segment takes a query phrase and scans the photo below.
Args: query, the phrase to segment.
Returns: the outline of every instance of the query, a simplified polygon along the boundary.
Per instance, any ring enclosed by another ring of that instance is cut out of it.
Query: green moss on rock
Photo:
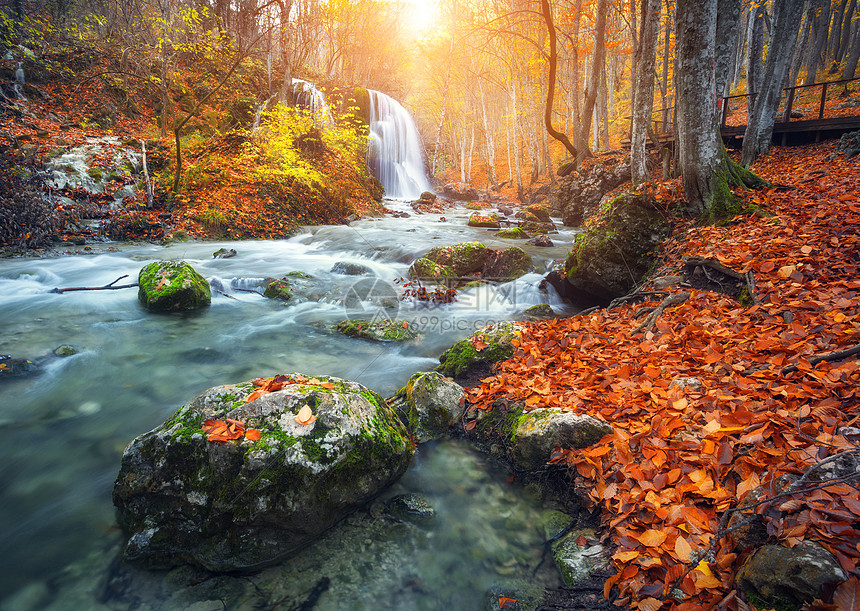
[[[292,297],[292,289],[286,277],[281,279],[272,281],[265,288],[263,295],[268,298],[288,302]]]
[[[519,327],[513,323],[501,322],[489,326],[474,334],[468,339],[457,342],[440,356],[440,365],[435,369],[442,374],[455,379],[459,379],[488,372],[491,366],[496,363],[511,357],[516,349],[511,341],[519,338]],[[484,344],[488,345],[479,351],[475,346]]]
[[[499,216],[495,214],[488,214],[490,215],[476,213],[471,215],[468,221],[468,226],[480,228],[491,228],[496,229],[500,228]]]
[[[138,299],[146,309],[155,312],[169,312],[198,310],[209,306],[211,302],[211,295],[208,282],[185,261],[160,261],[150,264],[141,269],[138,280],[139,284]]]
[[[506,282],[517,278],[533,270],[534,268],[531,256],[522,249],[518,247],[513,247],[503,251],[494,253],[487,261],[482,272],[482,277],[487,279]]]
[[[519,227],[512,228],[500,230],[496,235],[500,238],[517,239],[527,239],[531,236],[525,230]]]
[[[404,320],[386,321],[346,320],[334,326],[334,330],[347,336],[381,342],[397,342],[410,341],[419,337],[419,333]]]

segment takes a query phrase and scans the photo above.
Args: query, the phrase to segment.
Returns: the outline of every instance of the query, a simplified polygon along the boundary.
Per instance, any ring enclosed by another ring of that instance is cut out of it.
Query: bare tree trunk
[[[830,29],[830,41],[828,47],[828,57],[835,59],[839,49],[841,41],[842,25],[846,7],[848,3],[848,0],[841,0],[838,9],[833,13],[832,22]]]
[[[631,172],[634,185],[646,182],[649,178],[646,153],[647,130],[650,124],[653,106],[654,70],[656,51],[657,27],[660,15],[659,6],[660,0],[642,0],[642,28],[634,60],[636,67],[636,80],[634,92],[631,143]]]
[[[751,23],[751,32],[747,52],[747,92],[749,96],[747,100],[747,106],[748,114],[751,110],[762,85],[763,72],[762,68],[764,44],[764,32],[765,0],[754,0],[750,15]]]
[[[766,153],[770,145],[775,120],[780,100],[791,51],[797,39],[799,23],[802,16],[803,0],[783,0],[775,5],[774,19],[764,76],[765,86],[757,97],[753,107],[753,112],[749,114],[746,130],[744,134],[742,164],[748,168],[759,155]]]
[[[469,156],[468,161],[468,180],[467,182],[471,183],[472,177],[472,161],[474,156],[475,142],[475,127],[473,123],[471,133],[471,140]]]
[[[440,145],[442,138],[444,124],[446,117],[447,103],[450,81],[452,63],[452,59],[454,48],[454,36],[452,35],[449,49],[448,62],[448,68],[442,94],[442,107],[440,120],[437,130],[431,168],[431,175],[435,176],[436,172]]]
[[[836,54],[834,58],[835,62],[841,62],[848,50],[851,40],[852,18],[857,4],[857,0],[851,0],[849,5],[843,18],[842,31],[840,38],[840,43]]]
[[[815,19],[816,5],[816,0],[807,0],[807,7],[800,36],[798,40],[799,42],[792,51],[790,66],[785,87],[792,87],[796,85],[798,76],[804,57],[808,55],[808,50],[810,46],[810,39],[813,34],[812,29],[812,24]]]
[[[581,129],[579,138],[574,140],[575,149],[585,152],[589,151],[587,147],[594,109],[598,93],[600,72],[604,69],[605,57],[605,40],[606,20],[608,8],[608,0],[598,0],[596,12],[595,37],[592,59],[592,63],[589,75],[589,82],[586,88],[584,105],[581,120]]]
[[[816,82],[817,71],[823,60],[828,38],[828,28],[830,21],[830,0],[817,0],[815,7],[814,41],[809,48],[805,64],[806,75],[804,81],[804,85],[810,85]]]
[[[460,178],[463,183],[467,182],[466,173],[466,150],[467,130],[464,124],[462,133],[460,157]]]
[[[847,58],[845,67],[843,71],[842,78],[847,80],[854,78],[857,67],[860,60],[860,25],[859,23],[854,32],[853,41]]]
[[[550,5],[548,0],[541,0],[541,6],[542,12],[546,25],[548,34],[550,55],[549,56],[549,70],[546,99],[544,113],[544,122],[546,130],[554,138],[563,144],[570,154],[575,157],[579,156],[576,148],[566,135],[559,132],[553,127],[552,120],[552,110],[556,80],[557,62],[556,33]]]

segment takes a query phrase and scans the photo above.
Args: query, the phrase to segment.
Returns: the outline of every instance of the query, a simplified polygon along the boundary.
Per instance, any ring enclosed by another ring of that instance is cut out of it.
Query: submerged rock
[[[213,258],[221,258],[223,259],[236,257],[238,252],[234,249],[230,249],[222,248],[213,253]]]
[[[154,262],[142,268],[139,274],[139,300],[146,309],[155,312],[191,311],[207,307],[211,304],[211,294],[208,282],[185,261],[176,260]]]
[[[488,373],[493,364],[511,357],[515,349],[513,340],[518,339],[521,327],[515,323],[505,322],[500,322],[488,326],[477,332],[469,338],[456,343],[439,357],[440,363],[436,370],[449,377],[459,379]]]
[[[404,423],[419,443],[447,436],[449,429],[460,421],[464,413],[465,395],[463,388],[437,372],[414,374],[405,387],[399,391],[393,401],[389,400]]]
[[[344,335],[379,342],[398,342],[415,340],[420,334],[404,320],[384,321],[348,320],[341,322],[334,326],[334,330]]]
[[[425,496],[415,493],[406,493],[394,497],[386,503],[387,512],[391,515],[399,519],[415,523],[423,523],[431,521],[436,517],[436,511]]]
[[[19,359],[13,358],[9,355],[0,355],[0,379],[16,377],[21,377],[37,373],[39,369],[36,363],[28,359]]]
[[[759,548],[747,561],[737,574],[737,584],[744,592],[758,594],[775,607],[781,604],[799,605],[821,597],[824,585],[840,583],[848,578],[835,557],[818,543],[811,541],[804,541],[792,548],[776,545],[769,545]]]
[[[528,243],[539,247],[552,247],[555,245],[552,241],[547,235],[543,234],[539,234],[529,241]]]
[[[361,506],[403,475],[414,451],[406,429],[380,396],[357,383],[329,377],[310,379],[294,374],[261,382],[277,389],[246,403],[246,398],[259,387],[252,382],[214,387],[198,395],[158,428],[135,439],[125,451],[112,495],[120,523],[130,538],[122,551],[125,559],[151,567],[166,567],[186,562],[214,571],[253,569],[275,561],[314,539],[346,515]],[[259,431],[261,438],[241,437],[232,441],[209,441],[201,427],[205,420],[231,418]],[[316,419],[301,425],[298,413],[309,409]]]
[[[571,449],[580,449],[593,445],[605,435],[613,433],[613,429],[610,425],[591,416],[564,412],[559,408],[540,408],[523,413],[518,419],[513,441],[513,459],[517,466],[526,470],[534,470],[544,467],[556,447]]]
[[[334,264],[330,271],[335,274],[352,276],[367,275],[375,275],[373,271],[368,267],[362,264],[340,261]]]

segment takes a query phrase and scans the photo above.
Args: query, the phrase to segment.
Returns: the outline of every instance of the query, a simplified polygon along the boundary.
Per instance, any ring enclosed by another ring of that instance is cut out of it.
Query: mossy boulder
[[[334,325],[334,330],[346,336],[381,342],[401,342],[415,340],[419,335],[418,331],[402,320],[387,321],[347,320]]]
[[[531,235],[523,229],[519,227],[514,227],[512,228],[504,229],[497,232],[496,236],[500,238],[515,239],[528,239]]]
[[[286,302],[290,300],[293,296],[292,292],[292,288],[287,278],[283,278],[279,280],[273,280],[267,284],[263,294],[266,298],[278,300]]]
[[[522,313],[526,320],[534,321],[543,320],[547,320],[559,317],[549,304],[538,304],[528,308]]]
[[[421,278],[453,278],[466,276],[480,272],[483,268],[491,252],[485,245],[476,241],[444,247],[436,247],[432,249],[410,267],[410,276]]]
[[[527,273],[531,272],[534,268],[531,256],[522,249],[518,247],[513,247],[502,251],[493,251],[492,255],[488,258],[482,271],[482,278],[492,280],[505,282],[513,280]]]
[[[459,422],[463,416],[465,403],[465,394],[462,387],[437,372],[414,374],[408,382],[389,403],[393,405],[398,415],[419,443],[446,437],[450,428]]]
[[[573,587],[586,583],[594,574],[604,572],[610,565],[610,551],[599,542],[599,537],[595,531],[590,529],[583,529],[570,532],[562,538],[552,544],[552,550],[553,558],[566,586]],[[586,540],[586,545],[581,545],[576,541],[583,536]]]
[[[540,408],[525,412],[519,417],[513,437],[513,459],[518,468],[525,470],[537,470],[543,468],[549,459],[554,448],[579,449],[591,446],[597,442],[604,436],[613,432],[613,428],[608,424],[591,416],[563,411],[559,408],[546,409]]]
[[[470,216],[467,226],[481,228],[487,228],[500,229],[500,217],[495,214],[485,214],[475,213]]]
[[[550,213],[549,209],[546,205],[542,204],[532,204],[523,210],[533,215],[537,221],[545,223],[551,223]]]
[[[651,195],[625,194],[608,203],[577,238],[565,264],[566,279],[580,296],[583,303],[604,305],[632,290],[657,264],[659,245],[672,231],[664,208]]]
[[[258,386],[252,381],[210,388],[191,400],[159,427],[136,438],[125,451],[112,495],[121,525],[129,537],[123,549],[123,558],[150,568],[168,567],[187,562],[214,571],[252,570],[264,566],[309,543],[342,518],[369,501],[404,473],[414,450],[405,427],[379,395],[356,383],[332,377],[313,379],[291,374],[260,381],[274,390],[246,403]],[[259,431],[261,438],[241,437],[231,441],[209,441],[202,427],[205,420],[231,418]],[[298,423],[297,414],[308,407],[316,418],[307,424]]]
[[[158,261],[145,266],[140,271],[138,280],[139,284],[138,299],[147,310],[155,312],[170,312],[198,310],[209,306],[211,302],[211,294],[208,282],[185,261],[175,260],[171,261]]]
[[[488,326],[477,332],[469,338],[456,343],[439,357],[440,364],[435,370],[446,376],[459,379],[484,375],[489,372],[492,365],[509,358],[513,355],[515,348],[513,341],[519,339],[521,327],[515,323],[505,322],[500,322]]]
[[[523,223],[522,228],[526,231],[533,234],[536,233],[548,233],[556,230],[555,224],[550,221],[549,222],[535,221],[527,221]]]
[[[540,222],[540,219],[533,213],[527,209],[523,209],[518,211],[514,216],[519,219],[523,220],[536,222]]]
[[[838,584],[848,578],[836,558],[819,544],[812,541],[804,541],[792,548],[776,545],[767,545],[760,548],[750,557],[738,573],[736,578],[738,587],[748,594],[761,597],[768,607],[787,606],[797,607],[821,597],[825,587],[829,584]]]

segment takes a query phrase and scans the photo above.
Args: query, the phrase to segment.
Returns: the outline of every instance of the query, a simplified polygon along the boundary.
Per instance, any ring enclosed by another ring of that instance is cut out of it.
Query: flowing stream
[[[458,441],[422,446],[412,467],[396,489],[426,494],[439,510],[436,525],[421,528],[379,519],[376,511],[359,512],[307,551],[250,579],[227,577],[196,583],[185,568],[168,573],[149,573],[119,566],[116,559],[122,537],[115,524],[111,492],[123,449],[132,438],[158,425],[190,397],[211,386],[288,372],[333,375],[357,381],[389,397],[415,372],[434,368],[442,350],[490,322],[513,318],[530,305],[549,303],[562,313],[560,299],[537,289],[542,274],[534,273],[506,285],[463,290],[455,304],[437,305],[404,301],[385,311],[418,327],[424,338],[410,344],[379,344],[334,334],[328,327],[355,314],[372,317],[378,295],[400,294],[398,282],[414,259],[432,247],[479,239],[491,248],[524,247],[533,256],[539,273],[568,252],[574,233],[567,230],[553,236],[555,248],[538,248],[466,226],[467,209],[438,214],[363,220],[348,226],[321,226],[288,240],[98,247],[96,254],[0,261],[0,353],[38,361],[42,372],[35,376],[0,380],[0,521],[0,609],[62,609],[187,608],[195,600],[229,600],[228,608],[253,608],[262,596],[267,608],[292,609],[319,587],[317,609],[472,609],[498,579],[533,579],[545,535],[536,525],[545,509],[530,501],[487,462]],[[140,308],[136,289],[50,294],[54,287],[102,286],[127,273],[133,281],[141,267],[153,260],[183,258],[232,298],[214,292],[211,308],[195,315],[153,315]],[[239,290],[297,270],[313,277],[297,281],[296,297],[287,305]],[[365,275],[351,276],[332,272],[338,262],[365,266]],[[76,356],[38,359],[63,343],[78,348]],[[555,577],[549,560],[535,582],[551,584]],[[212,253],[222,247],[238,250],[235,258],[214,259]],[[207,591],[234,580],[230,596]],[[407,205],[389,201],[388,206],[412,212]]]

